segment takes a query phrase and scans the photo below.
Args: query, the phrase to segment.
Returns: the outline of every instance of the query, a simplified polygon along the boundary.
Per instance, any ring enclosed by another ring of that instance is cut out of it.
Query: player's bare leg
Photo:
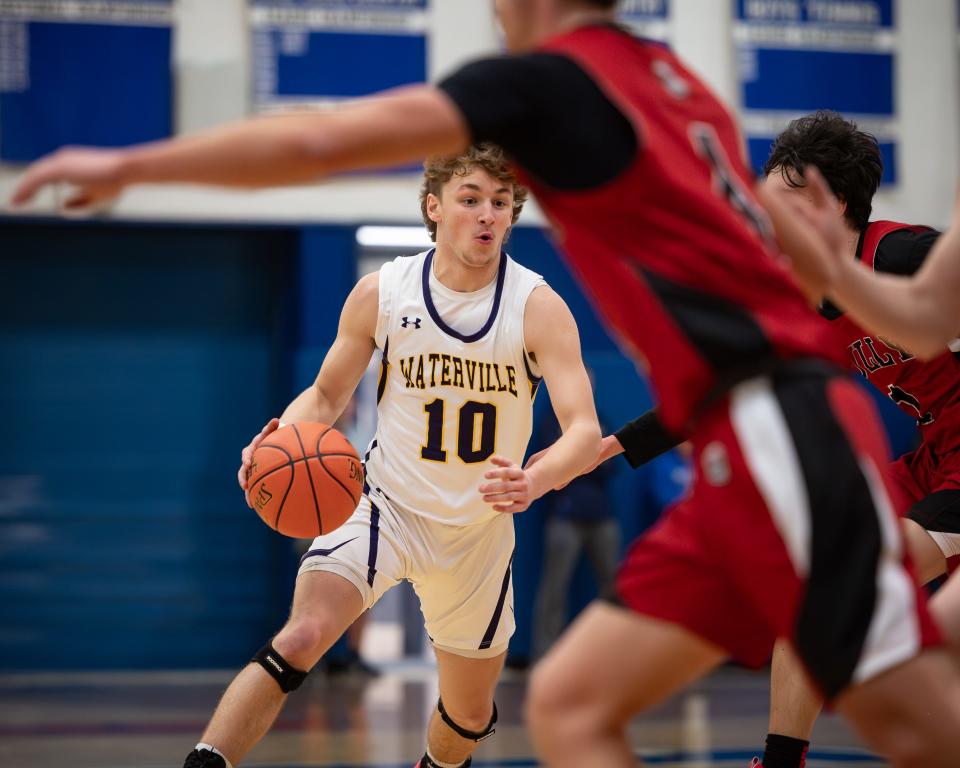
[[[308,571],[298,577],[290,617],[285,625],[272,640],[273,648],[295,669],[308,672],[363,610],[362,598],[354,585],[336,574],[320,571]],[[201,742],[215,747],[235,766],[266,733],[276,718],[287,696],[272,676],[258,663],[251,663],[244,668],[227,689],[203,735]]]
[[[954,654],[960,657],[960,575],[960,570],[951,575],[943,586],[933,595],[928,604],[929,610]]]
[[[636,759],[626,740],[625,727],[632,716],[651,707],[710,671],[727,656],[723,650],[678,625],[645,616],[598,600],[581,615],[533,671],[525,712],[535,746],[544,763],[555,768],[591,766],[610,768],[636,766]],[[608,660],[607,664],[596,664],[597,659]]]
[[[491,658],[480,659],[461,656],[435,648],[438,665],[440,697],[448,717],[463,730],[479,735],[485,733],[491,724],[494,703],[494,692],[504,664],[506,652]],[[428,726],[427,743],[428,754],[435,763],[458,766],[462,764],[477,747],[477,740],[459,734],[443,719],[439,711],[435,710]]]
[[[925,651],[913,659],[843,693],[836,701],[837,709],[850,720],[869,747],[883,755],[899,768],[949,768],[957,764],[958,735],[960,731],[960,675],[953,660],[945,650],[939,649]]]
[[[945,556],[936,542],[924,528],[912,519],[902,518],[901,523],[902,531],[906,545],[914,565],[917,580],[923,585],[946,572],[947,566]]]
[[[775,644],[771,668],[771,698],[768,735],[762,764],[764,768],[795,767],[802,765],[806,747],[810,740],[813,728],[823,704],[822,696],[812,684],[788,641],[781,639]],[[905,541],[914,564],[917,578],[922,583],[926,583],[945,572],[946,561],[938,545],[926,530],[908,517],[901,520]],[[960,632],[960,588],[958,588],[956,623]],[[940,619],[931,601],[931,612]]]
[[[822,707],[822,698],[807,676],[790,643],[783,639],[778,639],[774,647],[771,666],[771,703],[769,721],[769,733],[776,734],[809,741],[815,721]]]
[[[772,655],[769,724],[762,765],[766,768],[788,765],[797,768],[803,764],[813,728],[823,704],[822,696],[812,684],[789,642],[781,638],[776,641]]]

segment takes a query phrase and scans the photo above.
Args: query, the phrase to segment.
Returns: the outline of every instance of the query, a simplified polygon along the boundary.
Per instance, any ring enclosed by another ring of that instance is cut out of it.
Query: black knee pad
[[[272,642],[268,641],[250,661],[259,664],[273,677],[283,692],[288,693],[299,688],[309,673],[294,669],[272,646]]]
[[[443,721],[455,732],[463,738],[477,742],[482,741],[495,733],[495,725],[498,717],[497,708],[495,702],[493,704],[493,710],[490,722],[484,730],[479,732],[475,732],[464,728],[458,724],[449,716],[444,707],[441,699],[438,699],[438,711]]]

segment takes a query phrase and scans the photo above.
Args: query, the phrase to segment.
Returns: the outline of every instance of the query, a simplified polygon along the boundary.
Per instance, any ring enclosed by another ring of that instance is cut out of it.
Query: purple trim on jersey
[[[362,491],[362,495],[368,495],[370,490],[369,484],[367,480],[366,468],[366,464],[369,459],[373,449],[378,447],[378,440],[373,439],[361,462],[364,473],[364,479]]]
[[[385,340],[384,346],[381,359],[381,365],[377,393],[376,403],[379,405],[384,393],[386,387],[389,364],[388,354],[389,344],[389,337],[387,336]]]
[[[376,562],[378,549],[379,529],[379,521],[380,513],[378,507],[370,500],[371,509],[370,524],[370,540],[368,560],[368,571],[367,580],[369,585],[373,587],[376,571]]]
[[[542,377],[538,377],[533,373],[529,363],[526,351],[524,351],[523,358],[525,369],[530,383],[531,393],[531,399],[535,399],[538,389],[538,388],[542,381]]]
[[[437,311],[430,292],[429,281],[435,249],[431,249],[425,258],[422,274],[422,291],[426,307],[431,318],[438,327],[446,334],[463,342],[468,343],[476,342],[484,337],[492,327],[497,316],[503,291],[505,280],[506,265],[508,257],[505,252],[501,252],[497,278],[497,283],[492,310],[487,320],[480,330],[475,333],[467,335],[460,333],[446,324]]]
[[[478,649],[483,650],[488,649],[491,645],[500,621],[505,601],[506,595],[510,582],[512,562],[515,553],[512,553],[505,572],[502,583],[501,590],[495,610]]]

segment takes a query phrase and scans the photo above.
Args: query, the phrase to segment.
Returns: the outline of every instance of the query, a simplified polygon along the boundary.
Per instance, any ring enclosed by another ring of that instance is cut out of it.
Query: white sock
[[[434,757],[430,751],[428,746],[426,753],[429,759],[439,768],[461,768],[464,762],[453,763],[449,763],[443,762]]]
[[[226,768],[233,768],[232,764],[222,752],[215,747],[209,744],[201,742],[196,745],[195,750],[207,750],[221,756],[226,764]]]

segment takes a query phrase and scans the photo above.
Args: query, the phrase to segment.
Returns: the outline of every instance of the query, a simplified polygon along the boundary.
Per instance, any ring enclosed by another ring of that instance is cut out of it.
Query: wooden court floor
[[[196,741],[231,674],[224,671],[132,674],[0,675],[0,767],[5,768],[160,768],[178,768]],[[371,681],[346,677],[329,678],[316,672],[289,700],[274,729],[242,765],[253,768],[299,768],[309,766],[365,768],[410,768],[422,752],[425,722],[437,699],[434,671],[425,663],[391,665],[381,677]],[[758,750],[766,730],[768,687],[765,674],[727,668],[634,722],[631,728],[632,742],[647,764],[666,767],[746,766]],[[520,721],[526,678],[508,673],[497,694],[500,719],[496,735],[480,745],[473,761],[476,768],[519,768],[538,765]],[[826,715],[819,721],[808,763],[811,768],[881,766],[886,763],[866,753],[839,717]]]

